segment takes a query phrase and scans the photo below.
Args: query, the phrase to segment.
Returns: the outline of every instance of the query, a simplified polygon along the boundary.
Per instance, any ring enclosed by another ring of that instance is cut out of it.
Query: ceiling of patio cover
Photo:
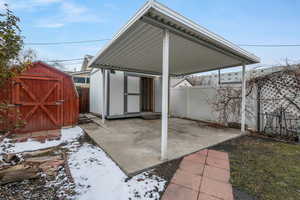
[[[162,74],[162,58],[163,32],[166,28],[170,33],[170,75],[185,75],[236,66],[258,63],[260,59],[254,55],[248,52],[219,36],[211,32],[186,18],[157,2],[153,1],[148,1],[136,14],[115,36],[105,47],[101,49],[95,57],[90,62],[88,66],[126,71],[139,72],[154,74]]]

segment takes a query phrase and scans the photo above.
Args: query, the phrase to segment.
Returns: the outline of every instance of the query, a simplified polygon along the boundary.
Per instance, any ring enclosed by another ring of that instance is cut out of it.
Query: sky
[[[242,0],[158,0],[160,2],[213,32],[223,37],[236,44],[300,44],[300,0],[254,0],[250,1]],[[9,6],[21,20],[20,24],[25,43],[48,42],[61,42],[106,39],[112,38],[116,33],[135,13],[145,2],[145,0],[42,0],[0,0],[0,9],[3,9],[3,3],[8,3]],[[25,48],[33,48],[37,53],[39,60],[55,60],[81,58],[86,54],[95,55],[108,40],[100,42],[77,44],[42,46],[25,45]],[[285,63],[286,59],[291,63],[300,62],[300,47],[278,47],[274,48],[252,47],[242,47],[261,58],[261,66],[268,66],[281,64]],[[64,62],[64,64],[70,70],[79,69],[80,61]]]

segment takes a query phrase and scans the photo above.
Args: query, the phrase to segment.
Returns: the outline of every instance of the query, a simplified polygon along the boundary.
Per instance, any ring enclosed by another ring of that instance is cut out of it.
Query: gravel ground
[[[177,169],[179,168],[180,163],[182,159],[177,159],[166,163],[164,163],[155,167],[152,172],[153,172],[153,174],[158,176],[166,180],[168,182],[165,185],[165,189],[166,189],[170,182]],[[163,192],[161,192],[160,195],[161,197],[163,194]]]
[[[58,175],[55,180],[47,180],[45,176],[41,175],[41,177],[36,179],[26,180],[21,182],[17,182],[3,185],[0,185],[0,200],[55,200],[59,200],[66,199],[67,194],[73,194],[74,192],[72,189],[72,183],[70,183],[64,171],[64,168],[60,168]]]
[[[153,169],[153,174],[154,174],[164,179],[168,182],[171,180],[174,174],[179,167],[180,163],[182,159],[176,159],[162,164],[157,166]]]

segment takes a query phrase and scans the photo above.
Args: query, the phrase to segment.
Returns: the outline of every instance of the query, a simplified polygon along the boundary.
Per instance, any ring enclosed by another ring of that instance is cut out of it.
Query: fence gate
[[[86,88],[78,87],[76,88],[79,96],[79,112],[82,113],[88,113],[89,111],[89,88]]]
[[[26,124],[19,132],[27,132],[45,130],[57,129],[62,127],[63,120],[62,118],[63,114],[62,85],[62,79],[49,77],[31,76],[19,76],[13,80],[12,87],[12,102],[17,106],[20,113],[21,113],[22,117]]]

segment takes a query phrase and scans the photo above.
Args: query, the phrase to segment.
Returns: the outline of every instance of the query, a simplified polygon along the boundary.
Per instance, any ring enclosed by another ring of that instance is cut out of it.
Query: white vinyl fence
[[[198,120],[208,121],[215,122],[219,122],[218,117],[218,113],[214,109],[212,103],[216,96],[216,88],[208,87],[187,87],[185,88],[172,88],[170,91],[170,115],[177,117],[181,117]],[[250,98],[252,99],[247,99],[247,104],[250,105],[253,115],[254,116],[246,116],[246,124],[251,128],[256,129],[256,103],[254,98]]]

